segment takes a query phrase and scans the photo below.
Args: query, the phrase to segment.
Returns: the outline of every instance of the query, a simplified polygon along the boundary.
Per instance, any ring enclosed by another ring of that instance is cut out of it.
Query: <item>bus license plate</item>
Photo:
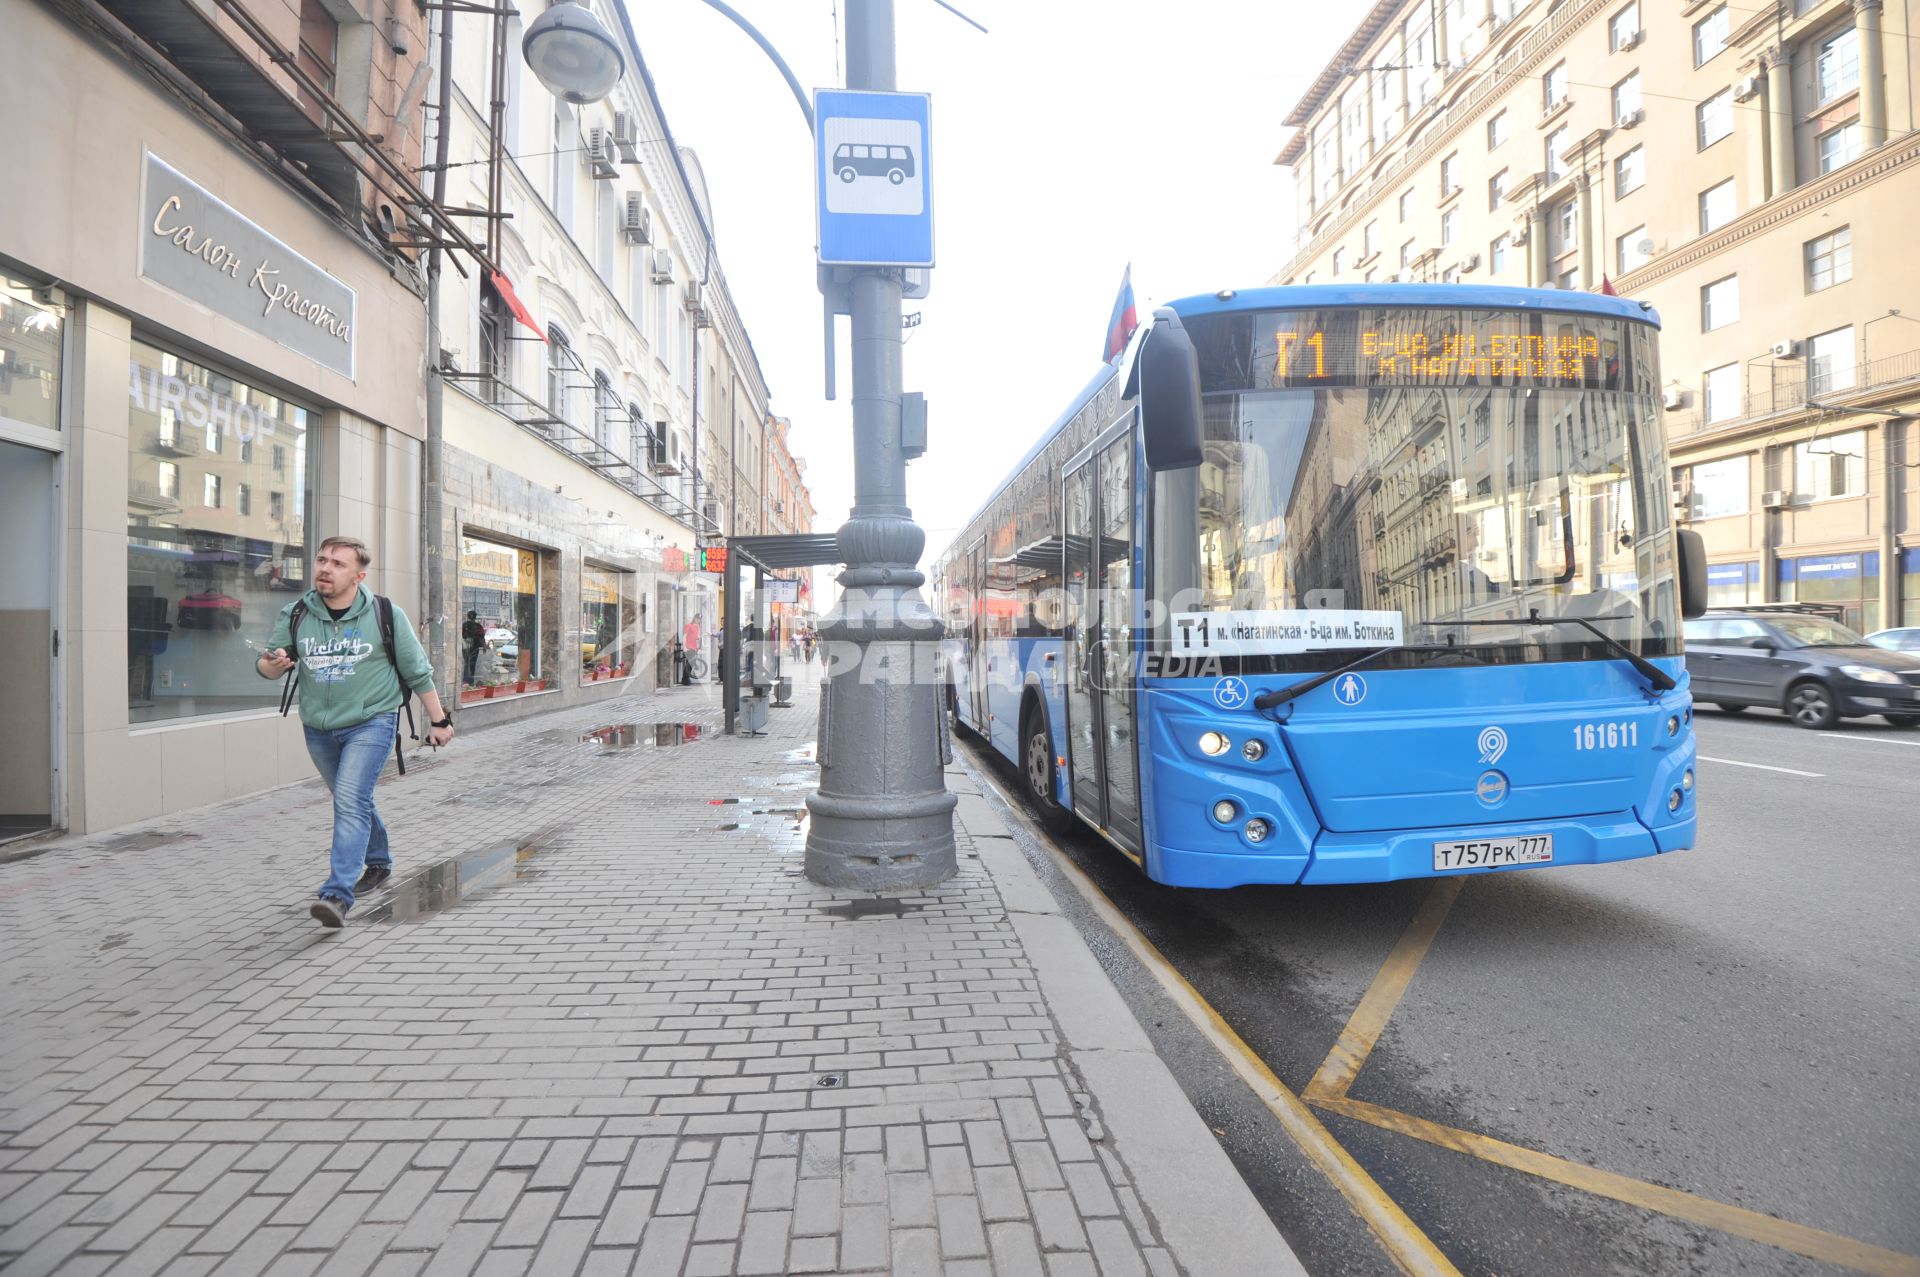
[[[1553,861],[1553,842],[1551,834],[1484,840],[1440,842],[1433,843],[1433,868],[1438,871],[1509,865],[1547,863]]]

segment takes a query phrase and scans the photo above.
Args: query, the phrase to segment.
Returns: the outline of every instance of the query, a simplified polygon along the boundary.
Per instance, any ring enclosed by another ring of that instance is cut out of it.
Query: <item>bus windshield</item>
[[[1331,668],[1372,647],[1407,647],[1407,659],[1383,658],[1377,666],[1416,665],[1414,650],[1445,643],[1488,663],[1610,658],[1614,654],[1583,626],[1551,622],[1581,616],[1641,656],[1677,654],[1680,626],[1652,326],[1585,314],[1400,307],[1210,315],[1186,321],[1200,356],[1206,456],[1198,470],[1156,475],[1153,531],[1157,596],[1170,601],[1165,638],[1176,652],[1215,651],[1191,635],[1226,636],[1219,653],[1240,658],[1248,671]]]

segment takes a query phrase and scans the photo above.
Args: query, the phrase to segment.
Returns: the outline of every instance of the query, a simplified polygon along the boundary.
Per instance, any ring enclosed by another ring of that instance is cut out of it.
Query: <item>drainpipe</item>
[[[437,235],[429,249],[427,266],[426,435],[424,447],[422,519],[426,574],[427,650],[437,673],[459,668],[447,646],[445,569],[444,450],[443,418],[445,387],[439,363],[442,255],[441,239]],[[436,121],[435,161],[431,197],[434,208],[445,208],[450,141],[452,62],[451,9],[439,13],[438,54],[438,110]],[[449,695],[447,704],[458,704],[458,695]],[[457,690],[458,678],[451,678],[448,685]]]

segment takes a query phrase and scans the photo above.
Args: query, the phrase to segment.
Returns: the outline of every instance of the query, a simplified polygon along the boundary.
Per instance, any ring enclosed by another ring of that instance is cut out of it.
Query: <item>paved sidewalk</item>
[[[878,898],[824,890],[800,875],[817,692],[804,685],[762,739],[718,737],[718,704],[706,688],[640,696],[489,730],[383,780],[378,796],[397,846],[396,886],[359,904],[344,932],[323,932],[305,912],[324,871],[328,797],[317,781],[54,846],[0,867],[0,1266],[9,1274],[622,1274],[939,1273],[996,1277],[1298,1271],[1292,1257],[1010,838],[992,801],[958,768],[961,874],[935,891]]]

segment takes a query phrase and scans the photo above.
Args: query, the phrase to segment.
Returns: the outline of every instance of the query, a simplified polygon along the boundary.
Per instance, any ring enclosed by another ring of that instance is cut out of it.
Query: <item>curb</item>
[[[1092,1096],[1106,1130],[1168,1248],[1184,1271],[1199,1277],[1305,1275],[1303,1267],[1206,1126],[1113,983],[1020,850],[1014,838],[1015,816],[967,768],[949,768],[949,779],[964,778],[975,792],[949,785],[960,797],[954,816],[973,840],[982,865],[995,885],[1040,984],[1043,999],[1059,1027],[1064,1053]]]

